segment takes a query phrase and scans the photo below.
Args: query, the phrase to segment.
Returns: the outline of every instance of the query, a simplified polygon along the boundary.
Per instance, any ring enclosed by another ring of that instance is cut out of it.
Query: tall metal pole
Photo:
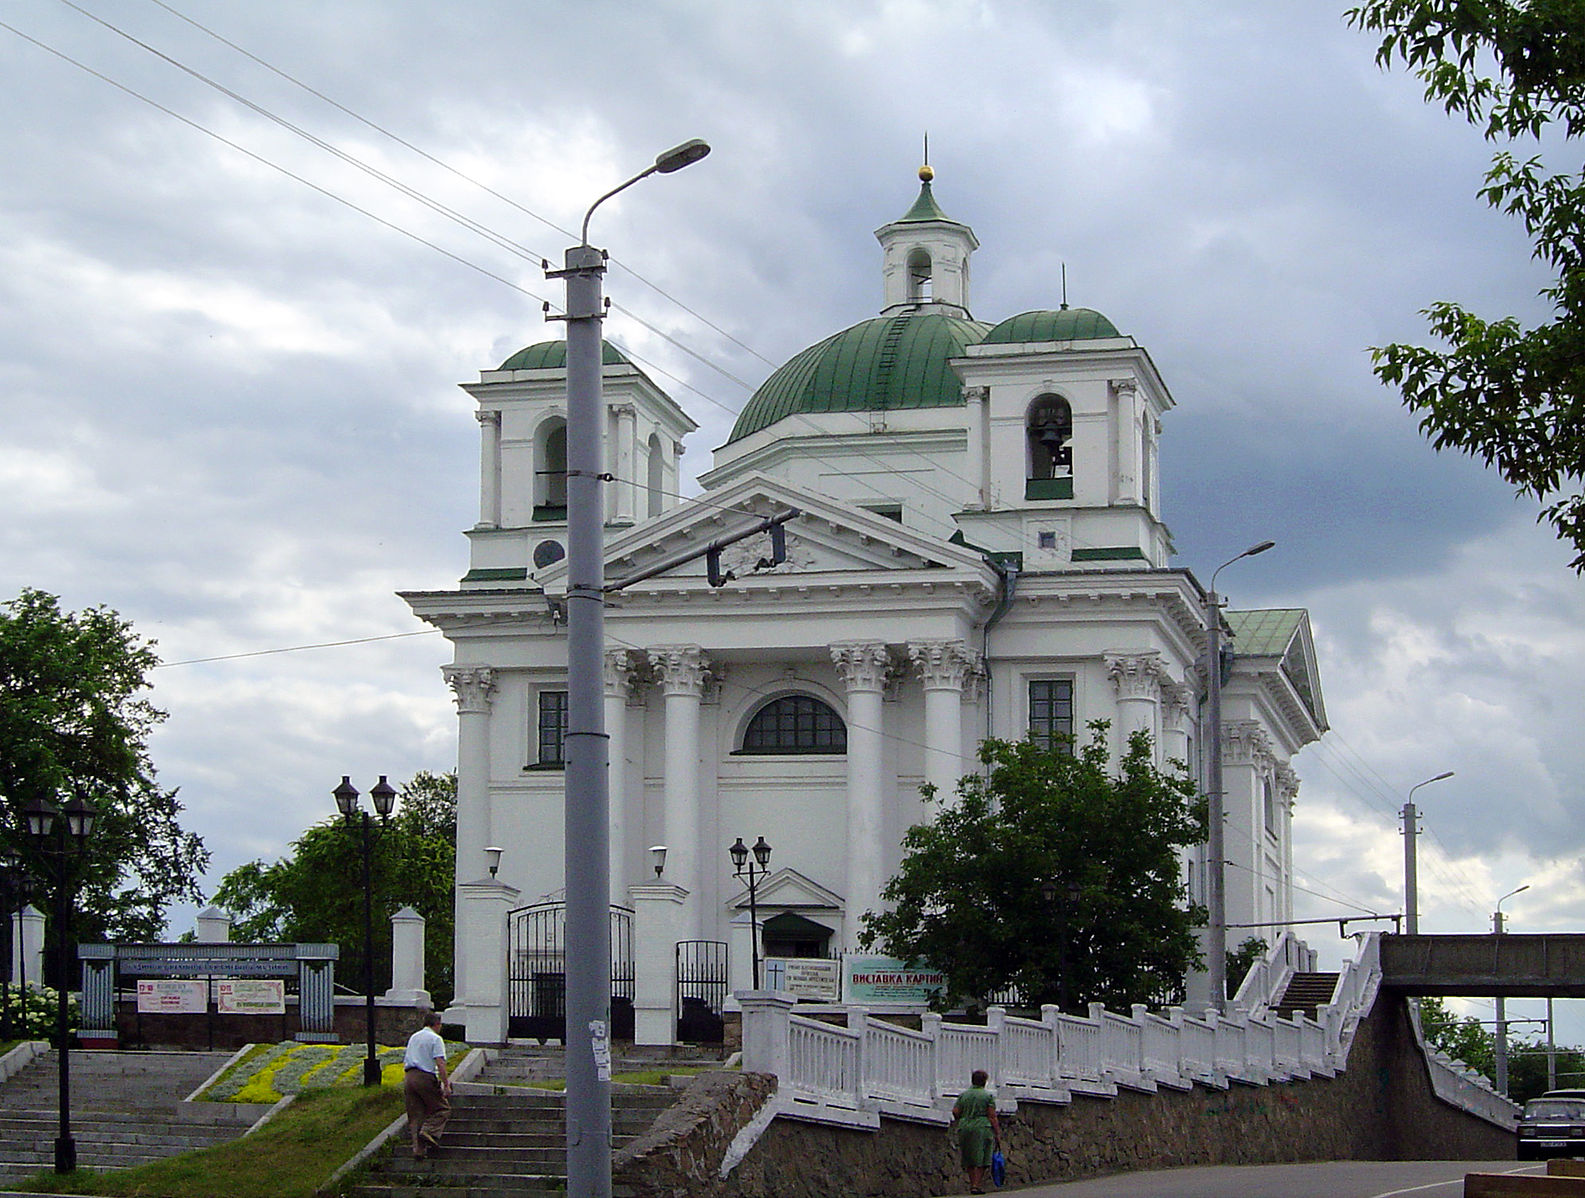
[[[1418,934],[1417,854],[1416,838],[1419,834],[1417,810],[1413,802],[1413,792],[1426,785],[1452,777],[1456,772],[1449,770],[1411,786],[1401,812],[1404,828],[1404,863],[1406,934],[1413,935]]]
[[[1495,1054],[1495,1087],[1498,1093],[1507,1098],[1508,1092],[1507,1024],[1504,997],[1500,995],[1495,998],[1496,1014]],[[1493,934],[1500,937],[1505,931],[1501,902],[1529,888],[1527,883],[1498,898],[1493,916]]]
[[[550,274],[565,279],[567,338],[567,528],[568,718],[565,743],[564,855],[566,918],[566,1110],[567,1190],[570,1198],[611,1198],[610,1019],[609,834],[608,744],[603,711],[604,509],[602,450],[602,335],[604,252],[588,245],[588,222],[600,203],[651,174],[675,172],[710,153],[708,145],[694,139],[658,156],[654,165],[598,198],[583,217],[582,243],[565,251],[564,269]]]
[[[585,244],[565,251],[567,343],[568,660],[569,692],[565,761],[566,999],[566,1130],[568,1193],[575,1198],[611,1198],[611,1128],[609,1046],[609,978],[608,751],[602,697],[604,500],[601,473],[603,253]]]
[[[1275,545],[1269,539],[1252,546],[1221,565],[1213,572],[1206,600],[1207,636],[1207,717],[1206,748],[1209,753],[1207,777],[1209,826],[1207,847],[1208,971],[1212,1003],[1219,1013],[1227,1010],[1226,978],[1227,928],[1225,892],[1226,872],[1225,841],[1225,803],[1222,734],[1221,623],[1221,603],[1216,591],[1216,579],[1221,570],[1239,560],[1265,552]]]

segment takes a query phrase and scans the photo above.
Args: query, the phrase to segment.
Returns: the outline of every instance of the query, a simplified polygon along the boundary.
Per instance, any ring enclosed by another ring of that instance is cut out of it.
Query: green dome
[[[935,313],[910,312],[864,321],[806,349],[775,371],[744,406],[728,441],[736,441],[794,414],[899,410],[963,405],[960,380],[948,362],[985,337],[989,324]]]
[[[1037,310],[1023,313],[1000,322],[985,337],[983,342],[991,344],[1066,341],[1121,337],[1120,333],[1108,318],[1096,311],[1085,308],[1065,308],[1058,310]]]
[[[509,357],[498,369],[504,370],[564,369],[566,365],[566,342],[562,340],[552,340],[534,344],[518,351]],[[628,358],[608,341],[603,341],[602,365],[630,364]]]

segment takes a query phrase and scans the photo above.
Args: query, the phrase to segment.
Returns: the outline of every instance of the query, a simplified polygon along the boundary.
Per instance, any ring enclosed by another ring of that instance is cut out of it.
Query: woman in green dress
[[[971,1087],[958,1097],[952,1111],[962,1164],[966,1171],[971,1194],[985,1194],[983,1183],[986,1171],[990,1164],[993,1146],[999,1145],[1000,1131],[994,1096],[985,1088],[989,1075],[983,1070],[974,1070],[971,1076]]]

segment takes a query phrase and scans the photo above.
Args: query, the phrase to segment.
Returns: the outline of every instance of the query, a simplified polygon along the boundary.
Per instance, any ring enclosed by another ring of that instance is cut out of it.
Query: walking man
[[[425,1016],[424,1025],[409,1038],[404,1059],[404,1098],[414,1159],[422,1160],[435,1148],[449,1116],[452,1085],[448,1077],[445,1044],[438,1031],[442,1021],[440,1013],[432,1011]]]

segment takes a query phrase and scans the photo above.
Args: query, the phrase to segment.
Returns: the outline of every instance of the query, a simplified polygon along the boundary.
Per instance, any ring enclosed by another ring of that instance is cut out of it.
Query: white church
[[[660,571],[613,594],[606,615],[605,721],[610,740],[613,1019],[620,1035],[628,1011],[640,1042],[666,1042],[709,1020],[731,990],[749,986],[751,956],[822,958],[857,949],[858,923],[899,863],[903,831],[928,815],[922,784],[950,793],[984,737],[1083,740],[1090,720],[1109,720],[1115,751],[1135,728],[1150,733],[1161,760],[1182,759],[1201,776],[1206,610],[1203,584],[1177,565],[1159,501],[1162,433],[1176,404],[1148,352],[1098,311],[1062,306],[986,323],[970,314],[970,263],[979,241],[936,203],[928,166],[913,207],[880,229],[881,313],[815,343],[775,371],[750,399],[692,499],[678,499],[683,441],[697,427],[680,405],[609,344],[604,357],[607,581],[644,574],[766,518],[785,514],[785,559],[773,565],[768,533],[738,541],[718,556]],[[559,1034],[565,718],[565,342],[532,344],[467,385],[481,429],[481,505],[467,572],[455,590],[404,594],[415,615],[444,632],[455,652],[444,673],[459,706],[456,1002],[449,1016],[476,1042]],[[1228,923],[1273,940],[1291,914],[1291,809],[1299,784],[1288,760],[1327,727],[1306,611],[1226,611],[1232,656],[1223,695]],[[757,890],[757,929],[728,851],[737,838],[774,846]],[[1204,902],[1204,852],[1185,862],[1192,896]]]

